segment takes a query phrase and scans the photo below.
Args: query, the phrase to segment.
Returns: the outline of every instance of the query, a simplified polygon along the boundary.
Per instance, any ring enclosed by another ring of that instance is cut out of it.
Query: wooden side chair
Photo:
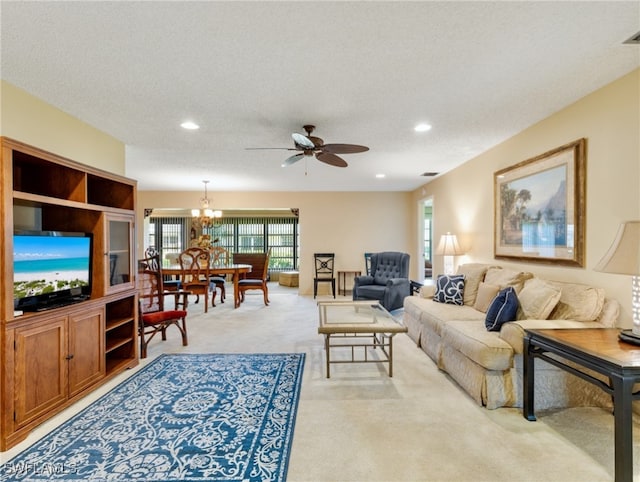
[[[365,264],[365,275],[367,275],[367,276],[371,275],[371,259],[372,253],[368,252],[364,252]]]
[[[331,283],[333,298],[336,297],[334,270],[335,253],[314,253],[314,264],[315,268],[314,285],[314,299],[317,295],[318,284],[322,282]]]
[[[181,305],[185,310],[189,299],[185,296],[182,296],[182,287],[179,279],[175,279],[170,275],[163,275],[163,284],[165,292],[175,292],[174,296],[175,298],[175,306],[177,307]],[[160,254],[155,247],[151,246],[145,250],[145,260],[150,263],[153,263],[152,269],[161,269],[162,264],[161,263]]]
[[[166,293],[163,284],[163,278],[161,268],[153,269],[154,263],[158,263],[157,257],[140,260],[138,266],[138,289],[139,319],[138,330],[140,338],[140,346],[141,358],[146,358],[148,344],[157,333],[161,333],[162,340],[166,340],[166,329],[175,324],[182,336],[182,345],[187,347],[188,343],[186,320],[187,311],[183,309],[165,310],[164,301]]]
[[[211,303],[215,308],[215,300],[217,292],[217,289],[220,289],[220,297],[221,303],[224,303],[226,296],[226,286],[225,288],[226,278],[223,276],[214,275],[209,278],[212,291]],[[223,266],[229,264],[229,254],[226,249],[218,246],[214,246],[210,248],[211,256],[211,264],[213,267],[218,266]]]
[[[245,298],[245,292],[249,290],[261,290],[263,294],[264,305],[268,305],[270,301],[268,297],[268,272],[270,255],[270,251],[266,253],[237,253],[232,256],[235,264],[252,264],[252,271],[246,277],[238,281],[238,285],[240,298],[240,302],[244,302]]]
[[[210,272],[211,254],[208,250],[197,247],[190,247],[181,252],[178,257],[178,261],[180,265],[181,273],[180,278],[183,289],[196,295],[196,299],[195,304],[199,302],[200,295],[203,295],[204,301],[204,313],[208,312],[210,277]]]

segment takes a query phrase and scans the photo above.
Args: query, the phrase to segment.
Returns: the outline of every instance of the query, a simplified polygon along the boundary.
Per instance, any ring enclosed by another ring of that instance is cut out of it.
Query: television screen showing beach
[[[89,237],[39,236],[21,236],[14,236],[14,299],[19,299],[29,296],[33,296],[65,290],[89,285],[91,241]]]

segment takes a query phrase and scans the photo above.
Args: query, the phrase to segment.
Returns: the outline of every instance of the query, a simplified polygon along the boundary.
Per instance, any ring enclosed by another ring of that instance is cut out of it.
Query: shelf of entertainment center
[[[2,138],[3,146],[7,148],[6,152],[12,168],[12,184],[14,192],[21,192],[58,200],[131,211],[135,209],[135,182],[96,168],[93,168],[8,138]]]
[[[124,318],[120,318],[111,320],[107,320],[105,328],[105,331],[108,332],[128,323],[130,323],[134,321],[131,317],[122,317]]]
[[[106,345],[106,349],[105,351],[107,354],[128,343],[132,341],[131,338],[111,338],[113,339],[109,339]]]
[[[43,195],[20,191],[13,191],[14,204],[24,204],[34,206],[36,207],[46,205],[71,208],[92,211],[103,212],[106,208],[109,212],[123,214],[131,214],[132,210],[124,208],[118,208],[110,206],[98,204],[90,204],[82,201],[64,200]]]
[[[119,373],[124,370],[128,368],[132,368],[129,359],[125,358],[116,358],[110,357],[112,358],[107,358],[106,365],[106,373],[109,374],[114,373]]]

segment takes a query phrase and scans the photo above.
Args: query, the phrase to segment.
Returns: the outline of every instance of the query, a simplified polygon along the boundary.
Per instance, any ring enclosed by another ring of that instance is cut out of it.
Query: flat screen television
[[[49,231],[16,232],[13,237],[14,291],[14,309],[25,311],[38,311],[66,305],[85,300],[91,294],[92,238],[91,233],[81,233]]]

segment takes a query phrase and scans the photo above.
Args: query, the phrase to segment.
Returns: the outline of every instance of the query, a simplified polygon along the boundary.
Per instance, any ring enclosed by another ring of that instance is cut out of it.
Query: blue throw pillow
[[[500,331],[501,326],[506,322],[515,321],[519,304],[516,292],[513,287],[507,287],[499,292],[491,303],[486,313],[485,325],[488,331]]]
[[[464,292],[465,275],[455,275],[451,276],[443,275],[438,275],[436,282],[436,291],[434,295],[434,301],[442,303],[458,305],[462,306],[464,302],[463,296]]]

